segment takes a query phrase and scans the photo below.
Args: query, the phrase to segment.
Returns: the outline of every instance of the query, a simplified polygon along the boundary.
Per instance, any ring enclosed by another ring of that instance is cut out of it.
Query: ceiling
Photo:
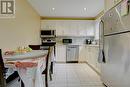
[[[45,17],[60,17],[75,18],[85,18],[94,17],[98,15],[102,10],[103,12],[104,4],[104,0],[28,0],[29,2],[33,7],[40,15],[40,16]]]

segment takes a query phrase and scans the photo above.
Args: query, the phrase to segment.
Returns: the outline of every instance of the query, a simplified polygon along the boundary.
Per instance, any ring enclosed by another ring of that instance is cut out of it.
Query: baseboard
[[[78,61],[68,61],[65,63],[78,63]]]
[[[80,61],[77,63],[86,63],[86,61]]]
[[[65,63],[67,62],[61,61],[55,61],[55,63]]]

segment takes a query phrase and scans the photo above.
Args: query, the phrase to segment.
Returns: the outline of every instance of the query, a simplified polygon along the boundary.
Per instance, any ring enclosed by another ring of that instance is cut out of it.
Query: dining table
[[[8,68],[7,73],[8,73],[6,77],[6,78],[12,73],[15,71],[17,71],[20,77],[20,78],[23,82],[25,87],[44,87],[45,84],[43,83],[44,81],[42,74],[42,71],[45,70],[46,66],[46,58],[48,51],[49,50],[33,50],[30,52],[22,53],[11,55],[3,55],[4,63],[5,63],[5,67]]]

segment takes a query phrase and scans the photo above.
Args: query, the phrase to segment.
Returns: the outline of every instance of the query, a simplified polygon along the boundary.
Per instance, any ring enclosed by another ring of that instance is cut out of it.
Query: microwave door
[[[55,37],[55,30],[41,30],[41,37]]]

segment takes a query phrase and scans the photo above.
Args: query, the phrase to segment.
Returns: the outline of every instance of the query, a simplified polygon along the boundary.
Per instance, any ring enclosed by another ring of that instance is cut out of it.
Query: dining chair
[[[51,67],[51,59],[53,48],[54,47],[49,47],[48,52],[46,59],[46,67],[44,71],[41,73],[45,75],[45,86],[48,87],[49,79],[49,77],[51,82],[52,78]]]
[[[42,45],[27,45],[33,50],[41,50],[40,47]]]
[[[21,82],[21,87],[24,87],[23,81],[20,79],[20,76],[19,76],[17,71],[13,71],[15,72],[13,73],[9,76],[7,76],[9,77],[5,79],[4,76],[5,78],[8,68],[7,69],[4,65],[2,54],[1,48],[0,50],[0,87],[6,87],[6,85],[13,81],[17,78],[19,78],[19,82],[20,80]]]
[[[2,52],[0,48],[0,87],[6,87],[6,85],[5,82],[6,84],[4,77],[4,73],[5,75],[4,71],[5,67],[4,69],[4,64],[2,56]]]

